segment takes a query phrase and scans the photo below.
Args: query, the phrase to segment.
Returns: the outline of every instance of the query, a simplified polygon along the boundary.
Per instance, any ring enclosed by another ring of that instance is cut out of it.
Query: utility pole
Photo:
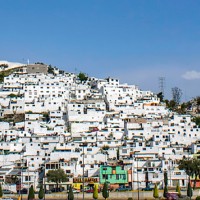
[[[159,77],[159,88],[160,92],[162,92],[163,97],[164,99],[164,95],[165,81],[165,77]]]

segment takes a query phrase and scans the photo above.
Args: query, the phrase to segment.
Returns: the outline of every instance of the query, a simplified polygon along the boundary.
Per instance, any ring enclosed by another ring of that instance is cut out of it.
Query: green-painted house
[[[99,178],[100,184],[103,184],[105,181],[111,184],[112,185],[124,185],[128,184],[128,174],[127,170],[125,170],[124,171],[123,166],[115,166],[101,165],[100,168],[100,180]]]

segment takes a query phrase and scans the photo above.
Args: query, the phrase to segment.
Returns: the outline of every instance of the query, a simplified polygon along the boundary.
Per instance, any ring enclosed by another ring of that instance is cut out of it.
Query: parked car
[[[51,194],[52,193],[51,190],[45,190],[45,194]]]
[[[94,188],[91,188],[85,191],[87,193],[93,193],[94,192]],[[98,193],[102,192],[101,191],[99,187],[98,189]]]
[[[178,194],[178,192],[167,192],[167,199],[171,199],[174,200],[179,199]]]
[[[114,191],[120,192],[121,191],[131,191],[133,189],[129,186],[122,186],[118,188]]]
[[[6,189],[4,189],[2,190],[3,194],[14,194],[14,192],[10,190]]]
[[[85,187],[84,189],[84,193],[85,192],[91,188]],[[83,189],[81,189],[81,192],[83,192]]]
[[[22,194],[27,194],[28,192],[29,191],[25,188],[21,189],[23,190],[17,191],[18,195],[19,193]]]
[[[142,191],[153,191],[153,188],[148,186],[149,187],[142,188]]]
[[[65,189],[61,188],[53,188],[52,187],[51,192],[61,192]]]
[[[80,193],[80,191],[75,189],[72,189],[73,193]]]

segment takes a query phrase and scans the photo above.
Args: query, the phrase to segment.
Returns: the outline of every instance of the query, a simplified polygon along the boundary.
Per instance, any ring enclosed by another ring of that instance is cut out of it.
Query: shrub
[[[153,191],[153,197],[155,198],[159,198],[159,192],[157,186],[157,185],[156,183]]]
[[[189,181],[187,191],[187,195],[188,197],[192,197],[193,196],[193,192]]]
[[[109,196],[108,185],[105,181],[102,192],[102,196],[105,198],[103,199],[107,199]]]
[[[98,190],[97,185],[94,185],[93,198],[94,199],[98,200],[96,199],[98,199]]]
[[[39,191],[38,196],[39,199],[43,199],[44,197],[44,190],[42,186],[41,186]]]
[[[165,185],[163,195],[163,197],[165,197],[166,199],[168,191],[168,187]]]
[[[178,183],[176,187],[176,192],[178,192],[178,196],[181,197],[181,189]]]
[[[0,198],[4,197],[3,196],[3,193],[1,183],[0,185]]]
[[[74,194],[72,190],[72,187],[70,186],[68,194],[68,200],[74,200]]]
[[[28,200],[32,200],[36,198],[35,197],[33,186],[31,184],[30,190],[29,188]]]

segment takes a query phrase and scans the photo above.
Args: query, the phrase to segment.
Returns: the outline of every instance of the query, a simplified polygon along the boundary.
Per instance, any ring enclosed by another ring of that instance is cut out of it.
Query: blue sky
[[[165,77],[165,91],[167,98],[170,98],[171,88],[176,86],[182,89],[183,93],[183,100],[187,100],[200,94],[199,88],[200,80],[200,58],[199,54],[200,46],[200,1],[176,0],[145,0],[75,0],[71,1],[65,0],[20,0],[16,1],[10,0],[0,0],[0,42],[1,46],[0,51],[0,60],[5,60],[17,62],[23,62],[28,59],[32,62],[43,62],[53,65],[70,72],[84,72],[90,76],[94,76],[100,78],[104,78],[110,76],[118,78],[123,82],[139,85],[141,89],[157,92],[159,91],[158,77]]]

